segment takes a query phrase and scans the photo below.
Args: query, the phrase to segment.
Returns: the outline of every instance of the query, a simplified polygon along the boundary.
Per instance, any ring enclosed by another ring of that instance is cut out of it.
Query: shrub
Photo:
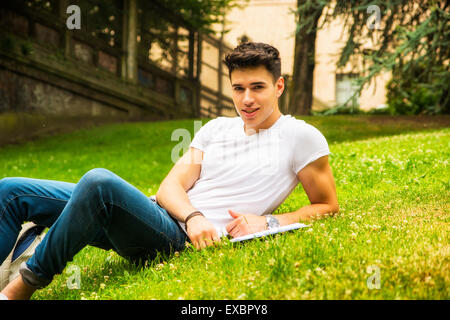
[[[430,72],[425,66],[419,65],[408,72],[402,72],[401,68],[396,69],[393,73],[393,77],[387,84],[387,102],[390,114],[395,115],[407,115],[430,114],[448,113],[448,107],[444,107],[440,103],[444,94],[446,77],[440,77],[442,70],[437,70]],[[429,76],[431,73],[433,76]]]

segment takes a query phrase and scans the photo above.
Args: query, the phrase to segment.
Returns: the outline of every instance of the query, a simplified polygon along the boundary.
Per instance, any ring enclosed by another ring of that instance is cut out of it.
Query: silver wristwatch
[[[266,221],[267,221],[266,225],[266,229],[270,230],[276,228],[278,228],[280,225],[279,220],[274,217],[275,216],[270,215],[266,215]]]

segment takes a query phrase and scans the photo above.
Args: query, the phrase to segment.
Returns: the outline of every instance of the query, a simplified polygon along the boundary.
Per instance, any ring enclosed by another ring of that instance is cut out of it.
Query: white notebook
[[[300,223],[295,223],[289,225],[283,226],[269,230],[266,230],[259,232],[231,239],[230,242],[237,242],[249,240],[270,235],[284,232],[298,229],[307,227],[311,227],[308,225]]]

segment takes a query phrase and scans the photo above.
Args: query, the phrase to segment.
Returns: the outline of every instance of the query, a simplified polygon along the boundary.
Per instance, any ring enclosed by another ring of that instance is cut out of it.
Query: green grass
[[[378,118],[363,116],[336,116],[332,117],[304,117],[306,121],[320,129],[329,142],[331,152],[330,161],[335,178],[341,210],[339,215],[312,222],[312,228],[240,244],[225,243],[219,247],[197,251],[191,248],[135,266],[113,252],[90,247],[83,249],[68,266],[75,265],[81,269],[81,290],[68,289],[66,283],[71,274],[65,273],[56,276],[52,284],[34,294],[33,299],[450,299],[449,197],[450,193],[450,175],[448,167],[450,155],[450,128],[444,124],[393,121],[371,121]],[[8,176],[21,176],[77,182],[86,171],[96,167],[104,167],[120,175],[147,195],[154,194],[162,180],[173,165],[170,159],[171,150],[179,141],[170,141],[172,130],[184,127],[193,132],[193,120],[179,120],[164,122],[109,125],[42,139],[24,144],[0,148],[0,178]],[[276,212],[280,213],[292,211],[309,203],[300,184]],[[368,272],[369,267],[378,268],[380,277],[380,289],[369,289],[367,282],[374,272]]]

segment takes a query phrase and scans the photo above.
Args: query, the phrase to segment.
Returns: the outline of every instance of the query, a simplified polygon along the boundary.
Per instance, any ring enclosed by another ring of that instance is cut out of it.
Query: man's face
[[[252,129],[256,130],[269,128],[279,118],[280,114],[278,103],[278,99],[281,95],[284,89],[284,79],[281,77],[274,83],[272,74],[263,66],[249,68],[235,69],[231,74],[232,97],[236,109],[248,129]]]

